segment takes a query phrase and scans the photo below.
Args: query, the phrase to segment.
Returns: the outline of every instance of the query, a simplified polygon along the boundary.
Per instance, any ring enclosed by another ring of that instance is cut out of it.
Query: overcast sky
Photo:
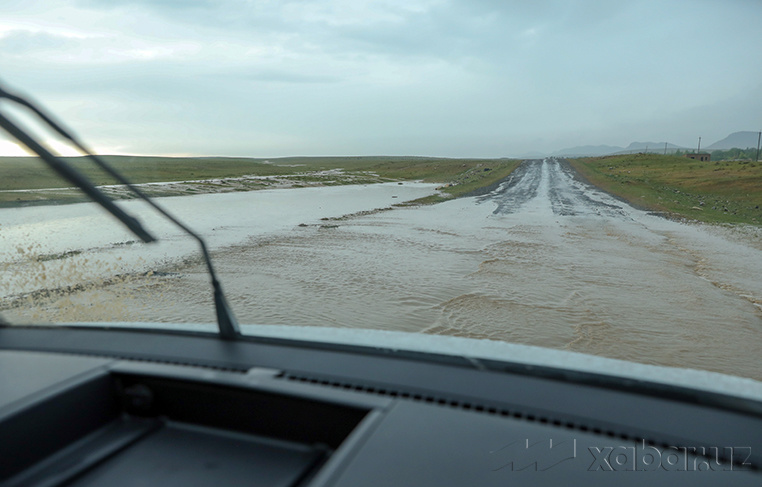
[[[0,6],[0,83],[31,95],[66,123],[100,153],[274,157],[292,155],[416,155],[500,157],[588,144],[626,145],[634,141],[665,141],[693,147],[700,135],[705,146],[735,131],[762,129],[762,0],[672,1],[435,0],[334,1],[214,0],[4,0]],[[21,151],[2,136],[0,154],[15,155]]]

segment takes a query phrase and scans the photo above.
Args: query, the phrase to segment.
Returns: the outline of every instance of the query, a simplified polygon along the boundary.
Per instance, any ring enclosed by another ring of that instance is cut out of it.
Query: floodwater
[[[211,239],[216,266],[232,307],[241,323],[369,328],[441,334],[504,341],[568,350],[650,364],[703,369],[762,380],[758,357],[762,348],[762,249],[759,229],[725,228],[675,222],[635,209],[580,182],[562,162],[551,160],[526,162],[491,195],[454,200],[434,206],[401,208],[372,213],[366,211],[432,192],[431,185],[415,184],[279,190],[225,195],[208,195],[164,200]],[[193,245],[177,233],[167,233],[164,248],[124,244],[132,238],[120,230],[119,237],[91,236],[90,248],[72,247],[76,235],[67,235],[62,224],[52,246],[46,239],[37,255],[53,255],[44,279],[18,281],[3,290],[6,320],[17,320],[210,322],[214,320],[208,276],[193,252]],[[23,275],[19,262],[10,257],[14,247],[4,241],[2,257],[15,277]],[[3,221],[4,237],[40,230]],[[65,276],[70,283],[57,282],[59,293],[34,293],[37,287],[55,288],[56,276]],[[365,210],[346,219],[320,220]],[[69,249],[84,250],[79,255],[59,255]],[[71,280],[92,283],[72,289]],[[55,225],[47,216],[44,224]]]

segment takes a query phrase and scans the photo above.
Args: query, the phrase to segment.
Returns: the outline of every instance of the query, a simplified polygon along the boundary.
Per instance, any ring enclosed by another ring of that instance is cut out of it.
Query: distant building
[[[710,153],[688,153],[690,154],[685,154],[684,157],[696,160],[702,161],[710,161]]]

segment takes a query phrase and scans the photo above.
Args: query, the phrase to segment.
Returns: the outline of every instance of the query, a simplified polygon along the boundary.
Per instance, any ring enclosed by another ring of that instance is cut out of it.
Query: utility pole
[[[664,155],[668,154],[667,153],[667,147],[668,143],[666,142],[665,141],[664,151]]]
[[[701,136],[700,138],[699,136],[698,141],[698,146],[697,153],[701,152],[700,151]]]
[[[761,130],[758,134],[758,143],[756,155],[755,160],[755,162],[758,162],[760,151],[760,140],[762,140],[762,132]]]

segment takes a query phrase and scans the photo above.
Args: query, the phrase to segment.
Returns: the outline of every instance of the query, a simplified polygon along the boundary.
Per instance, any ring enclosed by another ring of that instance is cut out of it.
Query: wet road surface
[[[244,211],[252,217],[231,226],[238,235],[212,253],[233,310],[241,323],[387,329],[461,336],[556,348],[650,364],[703,369],[762,380],[758,354],[762,348],[762,251],[760,229],[725,228],[674,222],[640,211],[576,179],[566,162],[550,159],[525,162],[491,194],[437,204],[356,215],[325,222],[318,211],[306,212],[302,221],[263,232],[254,207],[235,208],[224,195],[217,195],[226,211]],[[151,275],[65,297],[57,306],[48,302],[32,303],[33,312],[54,322],[66,317],[87,321],[214,322],[206,269],[195,260],[167,258]],[[289,209],[320,209],[323,192],[289,190]],[[266,218],[278,219],[279,205],[273,205]],[[194,212],[204,218],[203,207],[194,207]],[[84,270],[84,253],[80,262],[76,272]],[[87,304],[108,302],[107,308]]]

